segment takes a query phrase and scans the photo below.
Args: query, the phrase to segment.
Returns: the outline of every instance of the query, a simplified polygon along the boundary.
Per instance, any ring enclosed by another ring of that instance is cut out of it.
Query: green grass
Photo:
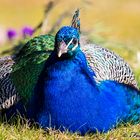
[[[76,139],[85,140],[93,139],[96,140],[115,140],[113,139],[120,140],[131,140],[140,139],[140,126],[139,124],[135,125],[132,125],[128,124],[124,126],[124,125],[119,126],[118,128],[114,129],[111,130],[106,133],[101,133],[97,132],[96,134],[86,134],[85,136],[81,136],[77,133],[71,133],[67,131],[63,132],[61,132],[58,130],[47,129],[47,131],[44,130],[35,126],[29,127],[28,121],[26,121],[24,120],[25,123],[19,123],[19,120],[18,123],[14,124],[1,123],[0,126],[0,140],[55,140],[53,139],[62,140],[78,140]],[[17,118],[20,120],[22,119]]]

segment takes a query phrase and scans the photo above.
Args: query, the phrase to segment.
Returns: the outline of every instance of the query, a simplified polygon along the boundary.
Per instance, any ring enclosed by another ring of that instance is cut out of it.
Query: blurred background
[[[62,0],[56,0],[52,1],[46,0],[0,0],[0,56],[12,54],[19,48],[17,44],[25,39],[27,40],[36,35],[50,33],[55,35],[56,31],[63,25],[70,25],[71,19],[74,12],[78,7],[80,9],[81,29],[84,39],[88,40],[93,43],[99,44],[114,51],[124,58],[131,66],[135,70],[136,75],[140,74],[140,27],[140,0],[68,0],[70,1]]]

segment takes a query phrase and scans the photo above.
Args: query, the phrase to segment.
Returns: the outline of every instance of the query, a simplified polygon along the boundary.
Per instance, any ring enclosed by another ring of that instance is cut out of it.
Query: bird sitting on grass
[[[63,42],[61,39],[59,41],[59,34],[61,35],[61,31],[56,38],[55,50],[46,63],[46,67],[49,68],[44,75],[43,72],[40,77],[39,81],[36,87],[35,86],[38,80],[40,74],[44,67],[45,62],[50,54],[54,45],[54,37],[45,35],[37,37],[29,41],[14,58],[10,58],[2,60],[2,65],[5,66],[1,71],[2,77],[0,81],[1,89],[1,110],[6,109],[12,106],[14,107],[7,111],[6,112],[9,116],[14,113],[18,108],[20,113],[24,112],[23,106],[26,105],[27,115],[28,119],[33,119],[40,124],[40,126],[45,128],[50,127],[60,128],[61,131],[67,129],[73,132],[79,131],[82,135],[89,131],[95,132],[97,128],[97,130],[102,131],[106,131],[110,129],[115,126],[118,122],[123,121],[131,121],[137,122],[139,114],[137,108],[139,108],[139,96],[138,91],[126,85],[120,84],[114,81],[103,81],[105,76],[101,76],[100,83],[96,84],[98,77],[97,77],[99,71],[91,71],[87,65],[87,59],[89,63],[93,70],[94,66],[98,66],[100,63],[100,59],[96,59],[98,63],[92,66],[93,62],[91,60],[88,56],[95,56],[92,54],[96,51],[89,51],[92,53],[86,54],[86,58],[80,50],[80,45],[79,41],[78,34],[73,37],[72,33],[67,37],[64,32]],[[128,71],[128,77],[131,76],[133,77],[131,71]],[[63,30],[67,33],[68,27],[66,31],[66,29]],[[57,53],[58,53],[60,58],[57,57]],[[54,65],[50,66],[51,62]],[[34,87],[36,92],[34,93]],[[19,108],[21,104],[22,108]],[[48,72],[48,77],[46,74]],[[59,45],[61,48],[58,48]],[[58,50],[60,49],[59,54]]]
[[[36,115],[35,119],[41,127],[45,128],[49,127],[61,130],[61,131],[68,130],[71,132],[78,132],[84,135],[85,133],[90,132],[105,132],[113,128],[118,124],[124,122],[131,122],[135,123],[139,122],[140,110],[140,92],[135,88],[128,85],[111,80],[104,80],[99,83],[97,83],[94,77],[96,76],[94,71],[92,71],[87,64],[87,60],[84,53],[81,51],[79,39],[79,34],[78,30],[72,27],[66,26],[60,29],[57,33],[55,39],[55,48],[54,50],[46,62],[35,89],[36,97],[34,100],[35,104],[34,104],[33,108],[37,108],[35,113]],[[38,103],[40,97],[42,100],[38,109]]]

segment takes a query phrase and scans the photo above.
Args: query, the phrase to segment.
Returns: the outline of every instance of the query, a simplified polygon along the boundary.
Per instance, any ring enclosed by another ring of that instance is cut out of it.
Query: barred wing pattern
[[[113,52],[105,48],[103,48],[100,46],[93,44],[88,44],[80,47],[82,48],[82,49],[85,54],[88,61],[89,65],[93,71],[94,71],[96,76],[95,79],[98,82],[105,80],[114,80],[120,82],[118,83],[123,83],[129,85],[130,85],[138,89],[138,86],[136,81],[135,78],[134,74],[130,67],[121,57],[117,55]]]
[[[0,58],[0,110],[5,109],[7,109],[20,99],[16,96],[18,96],[16,89],[14,86],[14,84],[12,84],[12,81],[10,77],[10,73],[12,72],[12,67],[15,62],[14,61],[12,56],[6,56],[8,57],[4,57]]]

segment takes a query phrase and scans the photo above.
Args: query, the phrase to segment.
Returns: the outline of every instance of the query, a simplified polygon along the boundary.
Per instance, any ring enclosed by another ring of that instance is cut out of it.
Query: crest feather
[[[74,14],[72,20],[71,27],[72,27],[76,28],[79,32],[80,34],[80,22],[79,13],[79,9],[77,9]]]

